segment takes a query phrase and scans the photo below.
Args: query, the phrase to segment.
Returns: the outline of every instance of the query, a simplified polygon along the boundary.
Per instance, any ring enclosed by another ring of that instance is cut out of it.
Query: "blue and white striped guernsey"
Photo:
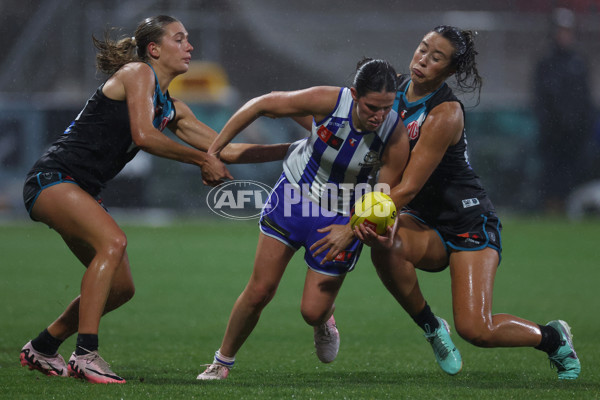
[[[325,208],[348,216],[354,201],[354,190],[358,184],[373,184],[381,164],[381,158],[391,135],[399,121],[396,111],[390,111],[385,120],[376,131],[362,132],[356,130],[352,121],[353,99],[349,88],[341,88],[335,109],[322,121],[313,121],[312,131],[309,137],[292,144],[283,163],[284,172],[288,180],[302,190],[304,196],[307,196]]]

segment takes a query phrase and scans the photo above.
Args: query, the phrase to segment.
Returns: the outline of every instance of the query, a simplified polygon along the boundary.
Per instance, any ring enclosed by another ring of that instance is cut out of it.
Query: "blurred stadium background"
[[[531,109],[532,70],[548,43],[550,14],[555,6],[566,6],[575,11],[578,23],[578,37],[591,71],[592,93],[596,106],[600,101],[600,1],[594,0],[453,0],[449,1],[359,0],[345,1],[217,0],[0,0],[0,16],[4,44],[0,68],[0,219],[27,219],[20,195],[26,172],[52,139],[67,127],[105,77],[95,71],[92,35],[101,36],[106,27],[123,27],[122,35],[131,35],[139,22],[148,15],[169,14],[180,19],[189,32],[195,60],[189,72],[171,85],[170,92],[192,106],[199,119],[218,131],[233,111],[249,98],[274,90],[291,90],[316,85],[349,85],[357,61],[364,56],[389,59],[399,72],[406,72],[414,49],[424,34],[438,24],[449,24],[478,31],[479,69],[484,79],[480,105],[468,111],[467,125],[472,162],[498,208],[517,213],[537,213],[541,198],[535,181],[540,171],[536,125]],[[110,208],[155,210],[160,215],[204,215],[209,213],[198,169],[194,167],[140,154],[108,187],[103,197]],[[292,141],[305,134],[289,120],[261,120],[250,128],[239,140],[261,142]],[[230,168],[236,179],[255,179],[272,186],[281,170],[278,163]],[[590,133],[587,158],[598,161],[600,134]],[[466,107],[474,106],[474,97],[466,97]]]

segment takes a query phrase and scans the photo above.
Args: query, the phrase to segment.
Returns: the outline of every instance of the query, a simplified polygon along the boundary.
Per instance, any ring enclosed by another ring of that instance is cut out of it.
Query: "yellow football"
[[[370,192],[363,195],[355,204],[352,210],[350,220],[352,228],[364,224],[380,235],[385,234],[388,227],[393,226],[396,218],[397,211],[394,203],[390,197],[384,193],[380,192]]]

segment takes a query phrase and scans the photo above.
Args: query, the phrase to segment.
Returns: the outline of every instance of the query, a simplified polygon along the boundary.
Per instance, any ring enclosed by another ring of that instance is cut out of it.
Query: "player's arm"
[[[218,135],[214,130],[197,119],[195,115],[189,107],[181,101],[173,99],[176,111],[176,119],[169,125],[169,129],[182,140],[188,144],[202,151],[206,152],[211,144]],[[256,163],[280,160],[284,158],[290,145],[289,143],[265,145],[259,144],[237,143],[230,143],[223,151],[221,157],[222,161],[229,163]]]
[[[378,183],[386,183],[390,188],[394,187],[400,183],[409,159],[410,152],[410,148],[407,130],[402,121],[399,121],[382,156],[382,166],[379,172]]]
[[[291,118],[298,124],[305,129],[309,131],[312,129],[313,117],[311,116],[296,116]]]
[[[289,92],[272,92],[253,99],[244,104],[228,121],[217,138],[209,148],[208,153],[212,155],[218,155],[225,146],[237,135],[259,117],[264,116],[271,118],[311,116],[324,118],[335,106],[340,88],[321,86],[302,90]]]
[[[388,145],[385,150],[382,159],[383,164],[379,172],[378,180],[378,184],[386,184],[391,188],[399,185],[401,181],[410,156],[410,146],[406,126],[400,121],[393,134]],[[396,228],[396,224],[388,229],[385,235],[379,235],[365,225],[362,224],[354,228],[354,234],[364,243],[371,247],[378,246],[389,248],[393,243]]]
[[[115,75],[108,90],[118,89],[122,86],[129,113],[132,140],[140,149],[153,155],[199,166],[202,168],[203,179],[206,184],[215,185],[221,182],[224,178],[233,179],[224,164],[207,157],[205,153],[193,148],[179,143],[169,138],[153,126],[152,122],[154,115],[153,95],[155,86],[155,78],[152,69],[144,63],[131,63],[122,68]]]
[[[429,113],[425,122],[421,127],[419,140],[410,153],[409,159],[400,182],[391,189],[390,196],[399,210],[407,204],[417,195],[441,161],[448,147],[457,143],[461,136],[464,126],[462,109],[458,102],[446,102],[437,106]]]

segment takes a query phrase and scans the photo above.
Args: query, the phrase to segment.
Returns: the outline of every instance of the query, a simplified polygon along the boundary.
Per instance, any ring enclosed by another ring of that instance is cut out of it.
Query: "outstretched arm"
[[[229,143],[223,150],[221,153],[221,159],[226,163],[237,164],[254,163],[258,163],[282,160],[284,159],[291,144],[292,143],[271,144],[267,144]]]
[[[326,116],[335,106],[340,88],[322,86],[291,92],[274,92],[252,99],[242,106],[228,121],[221,132],[208,150],[209,155],[218,155],[228,143],[244,129],[261,116],[266,116],[271,118],[290,117],[298,117],[312,115],[318,118]]]
[[[210,185],[217,185],[224,179],[232,179],[231,175],[225,165],[210,158],[203,152],[191,147],[186,146],[171,139],[153,126],[152,121],[154,114],[153,96],[155,85],[155,78],[151,68],[145,63],[130,63],[123,67],[106,82],[103,89],[105,95],[116,100],[126,100],[129,112],[130,128],[133,143],[144,151],[157,156],[196,165],[202,168],[203,183]]]
[[[176,109],[176,122],[168,127],[182,140],[197,149],[206,152],[213,141],[217,138],[218,134],[211,128],[197,119],[193,112],[186,104],[176,99],[173,99]],[[230,143],[223,151],[221,159],[226,163],[258,163],[272,161],[282,160],[285,156],[290,145],[289,143],[264,145],[265,144],[235,143]]]

